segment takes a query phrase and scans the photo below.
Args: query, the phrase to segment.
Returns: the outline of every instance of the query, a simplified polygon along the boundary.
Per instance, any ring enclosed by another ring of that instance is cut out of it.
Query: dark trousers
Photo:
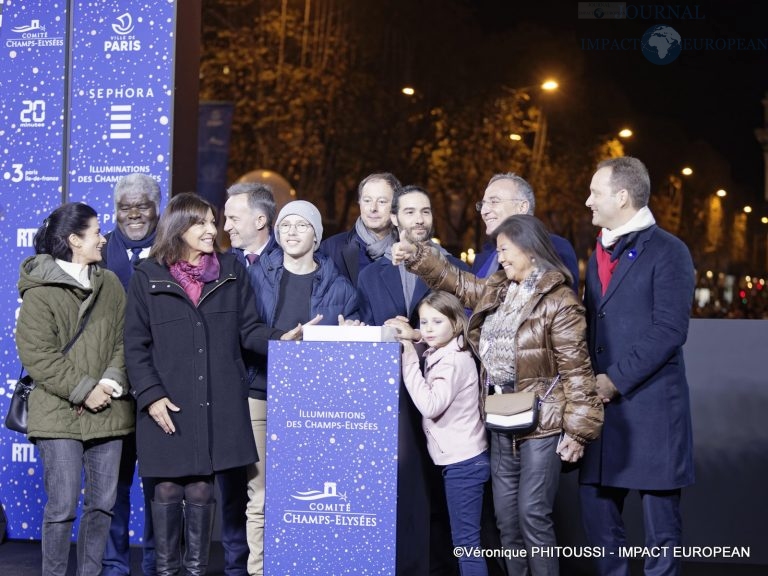
[[[401,381],[399,401],[397,483],[398,497],[397,501],[396,562],[396,576],[430,575],[430,516],[431,512],[429,483],[430,467],[434,467],[427,452],[425,436],[421,428],[421,415],[411,401],[407,391]]]
[[[130,559],[129,526],[131,514],[131,491],[136,463],[136,441],[135,434],[130,434],[124,438],[118,475],[116,498],[113,509],[108,538],[102,562],[102,576],[127,576],[131,574]],[[145,479],[143,483],[145,510],[144,539],[142,568],[145,576],[155,576],[154,537],[151,519],[149,512],[154,486],[149,479]]]
[[[216,473],[216,481],[218,482],[221,496],[221,510],[222,514],[221,537],[225,563],[224,572],[225,576],[247,576],[247,564],[249,552],[246,529],[246,509],[248,501],[247,488],[247,467],[239,467]]]
[[[624,502],[629,490],[624,488],[617,488],[585,484],[580,486],[580,504],[582,521],[588,542],[592,546],[600,546],[605,548],[605,554],[594,561],[597,569],[596,574],[600,576],[630,576],[629,558],[622,558],[618,552],[619,547],[627,546],[625,531],[622,515]],[[659,552],[645,559],[644,572],[646,576],[666,576],[679,575],[681,571],[681,560],[673,555],[673,547],[682,545],[682,523],[680,511],[681,490],[664,491],[639,491],[642,505],[645,535],[645,546]]]
[[[496,522],[499,529],[502,548],[511,553],[512,557],[504,559],[508,575],[512,576],[530,574],[534,576],[557,576],[559,572],[559,562],[556,556],[532,555],[531,551],[534,546],[542,548],[557,546],[552,515],[554,502],[559,484],[561,462],[556,450],[559,436],[520,441],[516,441],[513,436],[492,431],[491,438],[491,475]]]

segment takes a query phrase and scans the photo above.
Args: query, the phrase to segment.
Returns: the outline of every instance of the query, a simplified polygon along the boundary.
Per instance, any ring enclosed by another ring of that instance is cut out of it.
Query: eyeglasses
[[[525,202],[528,200],[518,198],[508,199],[504,199],[492,198],[487,201],[480,201],[475,204],[475,207],[478,212],[481,212],[484,205],[488,204],[492,207],[504,202]]]
[[[288,234],[291,229],[295,227],[297,233],[302,234],[307,232],[311,227],[311,225],[305,222],[291,223],[285,222],[281,222],[278,227],[280,233],[284,234]]]

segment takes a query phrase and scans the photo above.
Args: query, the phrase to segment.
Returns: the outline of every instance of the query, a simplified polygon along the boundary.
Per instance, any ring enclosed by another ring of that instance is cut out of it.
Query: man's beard
[[[400,237],[402,239],[408,240],[409,242],[414,243],[422,242],[428,240],[431,236],[431,231],[427,230],[424,232],[415,232],[410,229],[401,232]]]

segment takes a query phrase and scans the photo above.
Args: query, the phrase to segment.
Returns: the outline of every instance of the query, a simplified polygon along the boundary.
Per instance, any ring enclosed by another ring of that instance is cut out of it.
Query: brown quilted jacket
[[[599,437],[603,420],[603,406],[596,393],[595,380],[587,348],[585,310],[559,271],[552,270],[545,273],[538,283],[535,294],[522,311],[524,320],[517,332],[515,349],[517,370],[515,387],[517,391],[535,390],[541,398],[556,374],[560,373],[560,381],[541,406],[538,428],[523,438],[540,438],[558,434],[563,430],[580,442],[585,443]],[[433,289],[443,290],[455,294],[464,306],[473,310],[467,330],[467,339],[477,358],[480,333],[485,317],[498,308],[505,298],[510,282],[502,270],[485,279],[479,278],[450,264],[440,253],[424,245],[418,245],[416,254],[407,264],[407,268],[418,275]],[[481,379],[485,381],[485,369],[481,365]]]

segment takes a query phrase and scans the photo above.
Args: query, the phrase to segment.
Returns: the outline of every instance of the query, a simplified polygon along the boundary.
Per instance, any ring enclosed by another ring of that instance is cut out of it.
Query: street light
[[[538,174],[545,150],[547,134],[547,123],[546,116],[543,109],[543,104],[539,103],[539,116],[537,129],[535,133],[532,154],[532,174]],[[557,89],[559,85],[555,80],[551,79],[546,81],[541,85],[541,89],[545,91],[551,92]]]
[[[535,121],[534,135],[534,139],[531,151],[531,174],[537,174],[540,168],[546,146],[547,132],[547,123],[542,104],[539,102],[538,111],[538,117]],[[559,87],[559,83],[554,79],[549,78],[538,86],[533,85],[515,88],[502,87],[505,91],[510,92],[514,95],[523,94],[525,100],[530,100],[530,92],[538,89],[544,92],[551,92],[556,91]],[[510,133],[509,138],[513,141],[521,141],[523,136],[518,133]]]
[[[688,167],[684,167],[681,171],[681,175],[682,174],[686,176],[689,176],[693,174],[693,172],[692,168]]]
[[[412,96],[415,94],[415,90],[413,87],[408,86],[404,87],[403,87],[401,91],[404,95],[408,96]]]
[[[764,268],[764,270],[768,271],[768,228],[765,231],[765,240],[755,240],[761,245],[760,250],[764,252],[762,259],[758,253],[757,262],[761,263]],[[760,220],[761,224],[768,225],[768,216],[763,216]],[[760,290],[764,289],[764,283],[762,281]],[[762,236],[762,233],[758,233],[759,236]]]
[[[722,189],[718,189],[715,194],[719,197],[722,198],[723,198],[727,196],[727,194],[726,190]]]
[[[615,133],[604,133],[597,136],[599,142],[597,150],[598,160],[621,157],[626,155],[623,141],[627,140],[634,136],[634,132],[629,127],[625,127]]]

